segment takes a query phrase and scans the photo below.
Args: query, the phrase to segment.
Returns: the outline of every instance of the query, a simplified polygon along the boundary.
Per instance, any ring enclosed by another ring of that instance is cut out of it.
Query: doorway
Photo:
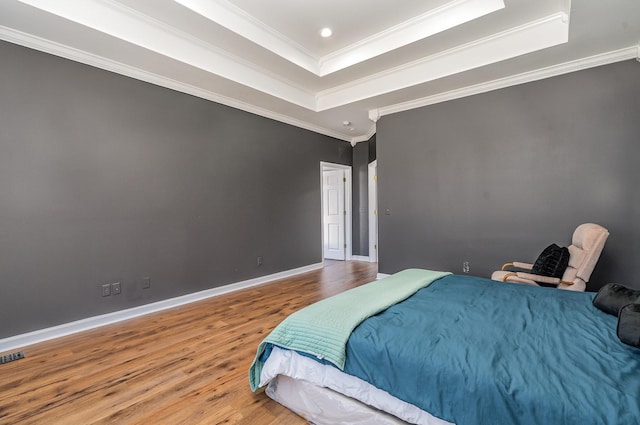
[[[324,259],[345,260],[351,260],[352,254],[352,232],[351,228],[352,216],[352,201],[351,197],[352,167],[334,163],[320,162],[322,209],[321,213],[322,221],[322,251]]]

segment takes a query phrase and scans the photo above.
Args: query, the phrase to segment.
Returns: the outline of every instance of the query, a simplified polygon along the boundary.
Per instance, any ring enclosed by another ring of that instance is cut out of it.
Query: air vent
[[[25,356],[23,351],[19,351],[19,352],[9,354],[0,356],[0,364],[3,364],[11,362],[16,360],[23,359]]]

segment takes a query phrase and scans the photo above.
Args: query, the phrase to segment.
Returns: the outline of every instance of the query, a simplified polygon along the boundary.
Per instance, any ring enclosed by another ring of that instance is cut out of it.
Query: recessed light
[[[343,126],[350,126],[351,124],[351,122],[346,120],[342,122]]]
[[[327,27],[321,29],[320,34],[323,38],[327,38],[331,36],[332,34],[333,33],[331,28]]]

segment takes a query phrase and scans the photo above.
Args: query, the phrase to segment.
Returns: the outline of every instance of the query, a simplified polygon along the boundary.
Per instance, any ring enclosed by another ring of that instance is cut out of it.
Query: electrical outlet
[[[102,284],[101,287],[101,293],[102,297],[106,297],[111,295],[111,285],[107,283],[108,284]]]
[[[260,266],[262,265],[263,261],[262,256],[258,256],[257,259],[257,265]]]
[[[111,284],[111,294],[113,295],[117,295],[121,293],[121,284],[120,282],[116,282]]]
[[[142,288],[145,289],[149,289],[151,286],[151,281],[150,277],[146,277],[142,278]]]
[[[470,269],[470,265],[468,261],[464,261],[463,264],[463,270],[462,268],[463,273],[469,273]]]

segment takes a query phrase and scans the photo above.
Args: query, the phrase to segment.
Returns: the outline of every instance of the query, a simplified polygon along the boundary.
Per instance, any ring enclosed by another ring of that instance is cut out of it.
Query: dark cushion
[[[593,305],[606,313],[618,316],[621,308],[628,304],[636,303],[640,303],[640,290],[635,290],[616,283],[609,283],[602,287],[598,292],[596,296],[593,300]]]
[[[568,248],[564,247],[560,247],[554,243],[545,248],[538,258],[536,260],[531,271],[532,274],[557,278],[562,278],[563,275],[568,265],[570,254]]]
[[[617,334],[620,340],[625,344],[640,348],[640,304],[628,304],[620,309],[617,330]]]

